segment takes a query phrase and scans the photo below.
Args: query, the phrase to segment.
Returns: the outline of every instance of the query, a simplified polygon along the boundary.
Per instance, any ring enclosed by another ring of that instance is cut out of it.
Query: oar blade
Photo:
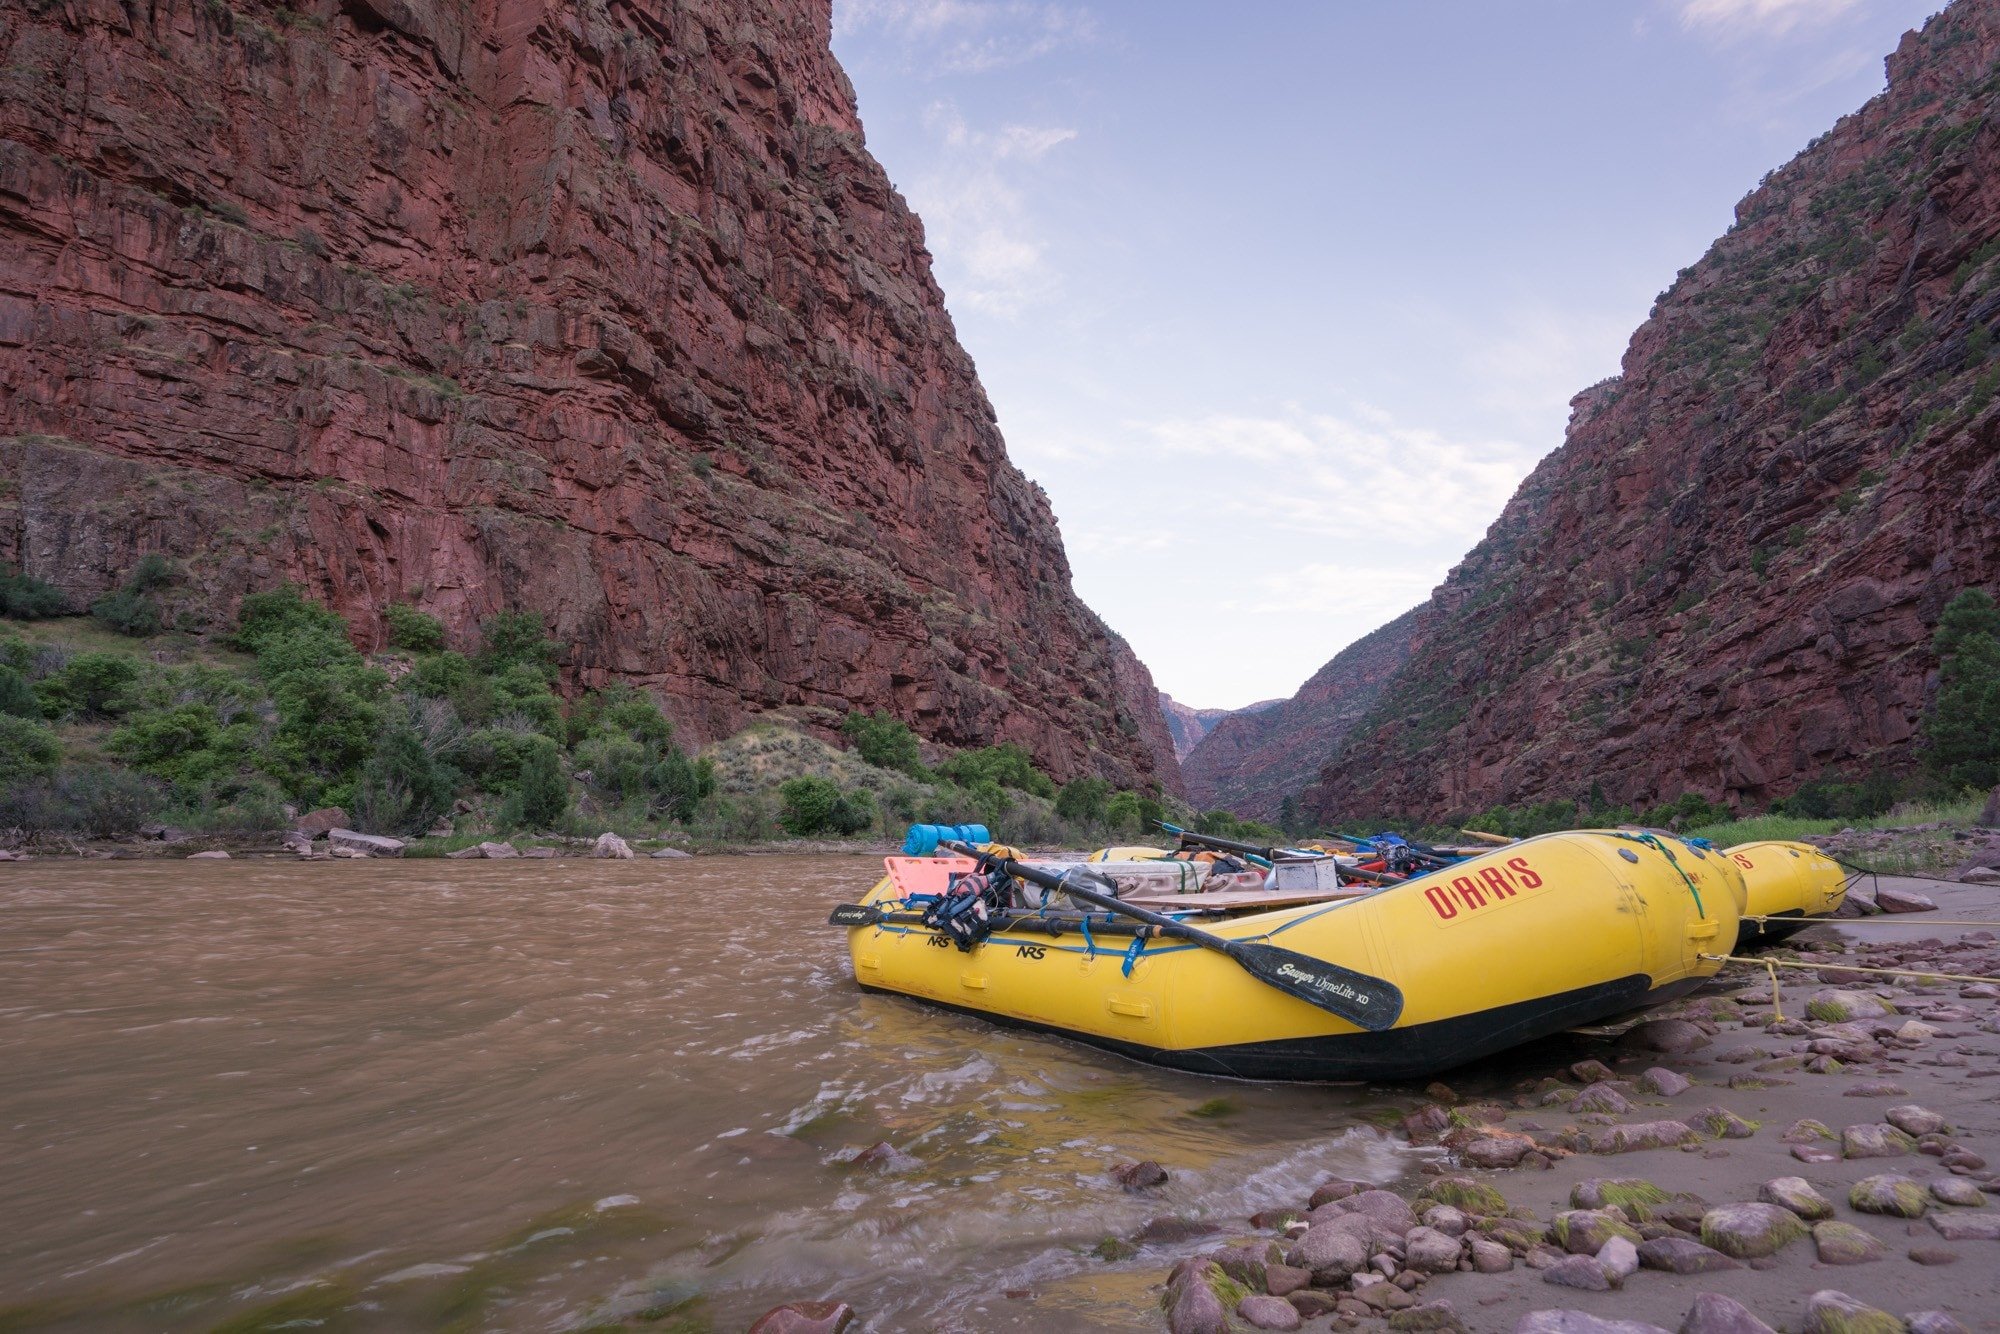
[[[878,924],[884,920],[882,912],[870,906],[853,904],[841,904],[833,909],[828,920],[828,925],[851,927],[858,927]]]
[[[1399,1018],[1405,1001],[1400,989],[1391,982],[1278,947],[1252,942],[1230,942],[1228,954],[1260,981],[1372,1032],[1390,1029]]]

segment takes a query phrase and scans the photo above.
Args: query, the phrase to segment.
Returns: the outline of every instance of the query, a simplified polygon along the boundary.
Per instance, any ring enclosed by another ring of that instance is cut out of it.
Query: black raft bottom
[[[1432,1075],[1559,1032],[1687,994],[1708,979],[1696,977],[1655,989],[1646,975],[1639,974],[1579,989],[1423,1024],[1387,1030],[1171,1051],[1034,1022],[864,984],[863,990],[900,996],[1009,1027],[1057,1035],[1149,1064],[1202,1074],[1262,1081],[1307,1081],[1404,1080]]]
[[[1794,909],[1773,914],[1761,921],[1744,920],[1740,924],[1737,951],[1775,944],[1786,939],[1807,927],[1818,924],[1827,919],[1806,917],[1802,909]]]

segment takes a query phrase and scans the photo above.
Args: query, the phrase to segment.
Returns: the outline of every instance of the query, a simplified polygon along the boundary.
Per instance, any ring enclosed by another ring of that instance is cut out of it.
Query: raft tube
[[[1844,901],[1847,880],[1841,867],[1817,847],[1803,843],[1769,840],[1748,843],[1725,849],[1723,855],[1741,870],[1746,885],[1747,905],[1735,944],[1739,950],[1774,944],[1835,913]]]
[[[1372,1033],[1261,983],[1219,952],[1184,942],[999,930],[968,953],[922,926],[886,923],[849,929],[849,948],[857,982],[866,990],[899,994],[1013,1026],[1053,1033],[1146,1062],[1208,1075],[1283,1081],[1389,1080],[1427,1077],[1541,1037],[1683,995],[1715,972],[1735,940],[1746,892],[1741,870],[1731,858],[1661,835],[1577,830],[1525,840],[1363,897],[1239,917],[1203,927],[1224,937],[1261,940],[1394,982],[1406,1000],[1397,1024]],[[893,910],[898,892],[886,877],[864,901]]]

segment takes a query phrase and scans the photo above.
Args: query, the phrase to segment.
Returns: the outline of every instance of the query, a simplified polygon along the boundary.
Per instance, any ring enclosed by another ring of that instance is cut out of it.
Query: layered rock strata
[[[372,647],[387,604],[404,599],[442,617],[459,641],[498,608],[540,609],[566,646],[572,685],[622,679],[655,689],[697,739],[727,734],[754,713],[783,708],[824,727],[851,708],[888,709],[941,743],[1020,742],[1060,778],[1096,771],[1125,785],[1172,773],[1171,749],[1146,670],[1077,598],[1047,497],[1009,463],[991,408],[946,313],[919,223],[865,149],[851,88],[831,55],[826,0],[637,4],[616,0],[167,0],[148,6],[76,0],[8,8],[0,29],[0,555],[86,604],[150,551],[180,562],[173,609],[184,627],[223,622],[243,592],[292,578],[348,616]]]

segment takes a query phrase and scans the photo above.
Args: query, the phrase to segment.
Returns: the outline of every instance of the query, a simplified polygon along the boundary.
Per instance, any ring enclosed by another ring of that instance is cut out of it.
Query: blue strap
[[[1122,965],[1122,975],[1129,979],[1140,956],[1147,944],[1147,939],[1143,936],[1135,936],[1132,944],[1124,954]]]
[[[1096,950],[1090,926],[1089,915],[1085,914],[1081,920],[1082,932],[1086,942],[1086,957],[1094,957]]]

